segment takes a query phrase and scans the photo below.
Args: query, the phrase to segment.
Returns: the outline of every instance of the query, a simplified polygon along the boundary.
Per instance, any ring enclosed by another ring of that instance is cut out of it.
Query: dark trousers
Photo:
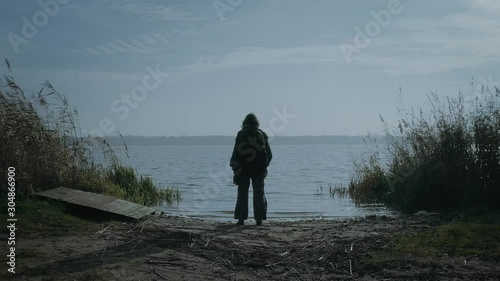
[[[250,180],[252,181],[253,195],[253,200],[254,216],[255,220],[267,220],[267,201],[264,192],[264,180],[267,174],[266,172],[263,173],[258,175],[250,176],[242,176],[241,182],[238,186],[238,192],[234,218],[246,220],[248,217],[248,193],[250,185]]]

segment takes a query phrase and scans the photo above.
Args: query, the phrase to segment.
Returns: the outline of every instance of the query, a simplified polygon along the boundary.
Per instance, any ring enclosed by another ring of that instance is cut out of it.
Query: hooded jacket
[[[272,159],[272,152],[269,143],[267,134],[263,131],[258,128],[258,126],[246,124],[242,128],[238,133],[235,140],[235,144],[231,158],[230,165],[233,170],[235,174],[241,172],[243,169],[246,174],[251,174],[258,173],[266,171]],[[242,151],[242,147],[244,144],[244,142],[250,142],[257,149],[253,150],[258,153],[259,147],[263,144],[267,153],[267,163],[261,167],[258,167],[254,170],[250,171],[245,169],[241,163],[250,156],[250,152]],[[255,143],[255,140],[246,140],[244,136],[251,135],[257,135],[259,131],[263,137],[263,142],[258,140]]]

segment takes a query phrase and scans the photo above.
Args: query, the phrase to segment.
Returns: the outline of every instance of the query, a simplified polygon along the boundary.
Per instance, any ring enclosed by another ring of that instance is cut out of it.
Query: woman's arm
[[[266,133],[262,131],[263,135],[264,135],[266,151],[267,153],[267,165],[268,167],[271,161],[273,156],[272,153],[270,145],[268,139],[268,137]]]
[[[235,140],[235,143],[230,161],[230,166],[234,172],[236,170],[239,168],[239,164],[238,149],[240,135],[239,131]]]

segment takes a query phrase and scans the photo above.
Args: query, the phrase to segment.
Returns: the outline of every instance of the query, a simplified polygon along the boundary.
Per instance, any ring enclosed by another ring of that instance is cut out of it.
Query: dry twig
[[[101,230],[96,232],[96,234],[101,234],[108,229],[110,225],[108,225],[103,229]]]

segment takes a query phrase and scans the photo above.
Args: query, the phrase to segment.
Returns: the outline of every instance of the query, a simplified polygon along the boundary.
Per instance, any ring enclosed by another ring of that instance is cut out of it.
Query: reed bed
[[[35,192],[61,186],[99,193],[104,193],[143,204],[149,205],[164,201],[170,202],[182,199],[179,190],[171,188],[160,188],[154,184],[151,178],[139,175],[130,167],[121,164],[110,145],[102,138],[82,135],[80,128],[77,109],[70,106],[67,98],[56,90],[49,81],[45,81],[40,89],[29,96],[25,92],[15,81],[10,63],[5,59],[7,74],[0,79],[0,168],[14,167],[16,171],[16,192],[18,197],[24,198]],[[5,196],[7,189],[6,178],[0,182],[0,195]],[[6,177],[6,171],[2,171],[2,178]]]
[[[471,208],[497,209],[500,205],[500,91],[497,87],[491,88],[483,87],[477,98],[469,101],[461,94],[456,98],[448,98],[443,102],[435,93],[428,97],[433,109],[429,113],[400,110],[401,118],[396,127],[392,128],[380,117],[385,126],[385,144],[376,143],[376,147],[385,150],[388,159],[382,158],[379,149],[363,157],[355,159],[355,172],[349,185],[349,193],[356,203],[380,202],[406,212],[412,212],[420,210],[438,211]],[[369,142],[374,143],[373,139]]]

